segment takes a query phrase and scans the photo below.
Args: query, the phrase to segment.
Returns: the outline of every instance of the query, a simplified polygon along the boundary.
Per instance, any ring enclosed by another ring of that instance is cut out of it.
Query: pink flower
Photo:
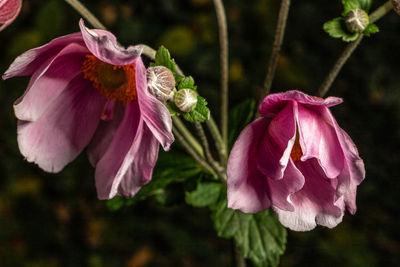
[[[9,25],[15,20],[19,13],[21,9],[22,4],[22,0],[0,0],[0,31],[1,31]]]
[[[166,106],[149,93],[147,89],[146,70],[140,57],[141,47],[136,46],[125,49],[118,45],[115,36],[106,31],[87,29],[81,19],[80,24],[81,32],[60,37],[43,46],[28,51],[16,58],[4,75],[3,80],[16,76],[31,76],[27,90],[14,104],[15,113],[18,120],[18,144],[21,152],[29,162],[35,162],[44,170],[50,172],[59,172],[86,148],[90,161],[95,168],[95,179],[99,199],[107,199],[119,195],[131,198],[140,188],[151,180],[152,174],[158,155],[159,143],[167,150],[173,141],[171,118]]]
[[[329,108],[342,102],[341,98],[331,97],[324,99],[310,96],[298,91],[287,91],[289,92],[268,95],[259,106],[259,111],[262,117],[254,121],[244,129],[235,143],[228,160],[227,178],[228,192],[228,206],[233,209],[238,209],[246,213],[255,213],[266,209],[272,206],[282,224],[295,231],[305,231],[313,229],[318,224],[332,228],[342,221],[345,207],[353,215],[356,211],[356,189],[365,176],[364,164],[359,155],[356,147],[346,132],[339,127]]]

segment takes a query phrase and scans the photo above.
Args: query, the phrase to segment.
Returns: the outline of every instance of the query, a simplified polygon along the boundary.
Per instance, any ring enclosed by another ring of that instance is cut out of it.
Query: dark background
[[[0,266],[124,266],[129,267],[152,266],[231,266],[231,242],[216,237],[208,210],[192,208],[178,203],[162,208],[154,198],[111,212],[104,201],[97,200],[94,183],[94,172],[84,154],[58,174],[46,174],[35,165],[27,163],[19,153],[16,141],[16,124],[12,104],[25,90],[29,78],[14,78],[0,83]],[[365,163],[367,176],[358,191],[358,212],[353,216],[347,214],[341,224],[332,230],[320,227],[310,232],[298,233],[289,231],[286,254],[281,258],[281,267],[304,266],[332,266],[355,267],[400,265],[399,191],[400,145],[400,41],[399,37],[400,17],[392,11],[377,23],[381,30],[378,34],[365,39],[345,66],[328,94],[344,98],[344,103],[331,109],[339,123],[353,138]],[[219,118],[219,51],[215,16],[212,0],[192,0],[100,1],[84,1],[124,45],[145,43],[153,47],[165,45],[184,71],[195,78],[200,93],[207,98],[214,117]],[[340,1],[303,0],[292,3],[284,45],[272,91],[276,92],[295,89],[314,94],[336,58],[346,45],[339,40],[330,38],[322,29],[323,23],[341,13]],[[229,26],[230,56],[230,101],[232,106],[241,102],[244,98],[257,96],[264,81],[280,0],[225,0]],[[78,31],[79,15],[63,1],[24,0],[21,14],[15,22],[0,34],[0,73],[4,72],[15,57],[28,49],[44,44],[56,37]],[[373,9],[385,2],[376,0]]]

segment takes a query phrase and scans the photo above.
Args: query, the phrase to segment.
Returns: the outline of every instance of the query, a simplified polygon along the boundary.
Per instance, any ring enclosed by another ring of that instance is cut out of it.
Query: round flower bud
[[[167,68],[163,66],[157,66],[155,67],[149,67],[147,70],[147,83],[149,92],[156,97],[159,101],[165,102],[172,99],[173,97],[175,85],[175,81],[173,73]]]
[[[174,102],[175,104],[181,111],[185,112],[189,112],[194,109],[197,103],[197,96],[196,92],[190,89],[182,89],[178,91],[177,91],[174,97]]]
[[[400,0],[392,0],[391,3],[392,1],[392,5],[395,12],[400,15]]]
[[[345,23],[348,30],[353,33],[358,33],[363,32],[369,23],[369,17],[367,13],[364,10],[360,9],[355,9],[351,11],[346,15],[345,19]]]

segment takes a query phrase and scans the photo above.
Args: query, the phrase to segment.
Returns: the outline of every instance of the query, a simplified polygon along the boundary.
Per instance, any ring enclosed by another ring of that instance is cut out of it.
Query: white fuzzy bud
[[[189,112],[194,109],[197,103],[197,96],[196,92],[190,89],[182,89],[178,91],[177,91],[174,97],[174,102],[175,104],[181,111],[185,112]]]
[[[345,19],[345,23],[348,30],[353,33],[359,33],[363,32],[368,25],[369,23],[369,17],[367,13],[364,10],[360,9],[353,9],[355,10],[351,10],[346,16]]]
[[[393,8],[393,9],[396,13],[400,15],[400,0],[391,0]]]
[[[153,95],[159,100],[163,102],[169,101],[173,98],[175,85],[175,81],[173,73],[167,68],[163,66],[157,66],[155,67],[149,67],[147,70],[147,83],[149,92]]]

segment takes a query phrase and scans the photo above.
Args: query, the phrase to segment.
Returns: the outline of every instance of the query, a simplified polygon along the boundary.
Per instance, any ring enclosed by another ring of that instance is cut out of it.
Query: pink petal
[[[91,86],[90,82],[84,80],[82,76],[76,76],[70,83],[67,88],[49,106],[40,118],[33,122],[19,121],[18,130],[18,143],[21,152],[29,162],[34,162],[47,172],[58,172],[67,164],[71,161],[87,146],[93,135],[100,120],[101,111],[104,104],[104,98]]]
[[[87,49],[75,43],[73,43],[66,46],[47,63],[37,67],[39,68],[33,75],[26,91],[14,104],[14,108],[16,117],[21,120],[33,121],[37,120],[51,103],[55,99],[59,96],[68,85],[72,78],[81,73],[81,67],[84,55],[88,53]]]
[[[316,158],[323,169],[327,177],[331,178],[335,178],[342,172],[344,165],[344,156],[334,126],[326,121],[322,113],[328,108],[326,107],[313,107],[299,104],[298,107],[298,120],[300,139],[300,143],[303,154],[300,160],[304,161],[312,158]]]
[[[333,180],[321,177],[321,170],[318,170],[319,166],[315,159],[304,162],[297,161],[297,166],[306,178],[304,186],[301,190],[295,193],[290,196],[290,201],[294,207],[294,212],[283,210],[277,207],[273,207],[277,215],[279,220],[284,226],[296,231],[307,231],[315,228],[317,224],[332,228],[341,222],[344,212],[344,206],[343,197],[336,198],[336,190]]]
[[[95,56],[102,61],[114,65],[126,65],[134,63],[140,55],[142,51],[142,46],[130,46],[126,49],[118,45],[115,36],[111,33],[107,31],[103,30],[96,29],[92,30],[85,27],[83,19],[81,19],[79,23],[83,38],[87,47],[90,51]]]
[[[255,213],[264,210],[271,206],[271,201],[268,195],[266,179],[264,175],[256,169],[256,161],[259,143],[261,142],[268,125],[268,120],[264,118],[259,118],[245,127],[236,141],[232,149],[228,160],[227,169],[227,189],[228,207],[234,209],[238,209],[246,213]]]
[[[0,24],[2,24],[0,27],[0,32],[4,29],[14,21],[19,14],[22,6],[22,0],[0,0]]]
[[[266,176],[273,179],[281,179],[289,160],[291,151],[296,137],[296,127],[295,110],[294,108],[295,102],[289,101],[278,114],[271,121],[268,126],[268,128],[260,144],[259,155],[258,153],[257,159],[252,159],[258,161],[258,169]]]
[[[270,117],[275,115],[281,108],[285,101],[295,101],[299,103],[313,105],[322,105],[328,107],[336,105],[342,103],[342,99],[335,97],[329,97],[325,99],[313,96],[308,95],[296,90],[295,90],[285,92],[267,95],[263,100],[259,107],[259,112],[262,116],[266,117]]]
[[[163,146],[164,150],[168,150],[170,146],[174,141],[174,137],[172,133],[172,122],[170,114],[168,110],[164,104],[148,92],[147,88],[146,69],[140,57],[136,60],[135,78],[136,76],[136,87],[138,98],[139,105],[141,114],[144,121],[151,131],[154,136],[159,142]]]
[[[26,76],[31,75],[36,72],[38,68],[44,65],[47,66],[46,62],[50,62],[53,57],[61,50],[66,46],[70,44],[75,43],[84,47],[85,47],[82,37],[81,32],[72,34],[60,37],[53,40],[47,44],[40,47],[29,50],[16,58],[5,73],[3,74],[2,78],[5,79],[11,78],[17,76]]]

